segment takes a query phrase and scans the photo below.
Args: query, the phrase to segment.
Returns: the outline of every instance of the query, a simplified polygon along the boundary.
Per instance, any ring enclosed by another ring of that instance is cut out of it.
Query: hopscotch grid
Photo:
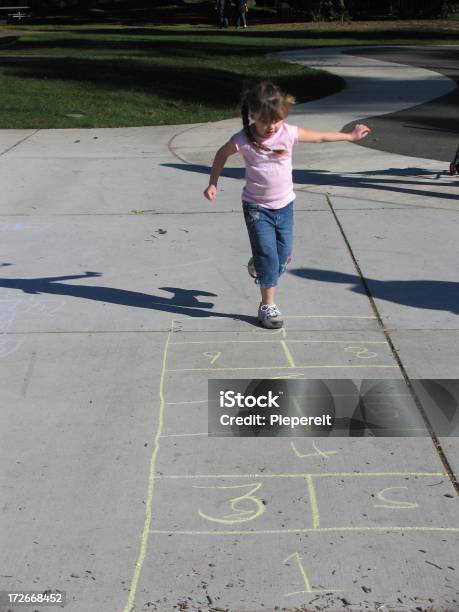
[[[168,334],[163,353],[159,393],[160,399],[159,420],[154,440],[153,451],[151,455],[147,489],[144,527],[142,532],[139,552],[131,582],[128,599],[123,612],[131,612],[135,603],[137,587],[145,559],[150,535],[162,533],[204,534],[265,533],[285,533],[289,531],[284,529],[278,530],[242,531],[224,530],[219,532],[213,531],[177,530],[173,532],[164,530],[152,529],[154,484],[155,480],[179,478],[215,478],[219,479],[226,478],[292,478],[299,477],[305,479],[314,510],[313,515],[313,528],[293,529],[291,533],[352,530],[390,530],[397,529],[408,530],[404,527],[391,527],[385,526],[348,528],[321,528],[319,511],[313,483],[314,478],[334,474],[268,474],[244,475],[238,474],[222,475],[159,475],[155,474],[161,438],[172,437],[180,437],[182,434],[163,434],[166,407],[165,396],[165,388],[166,374],[170,372],[200,371],[207,372],[265,370],[301,370],[311,368],[373,368],[397,368],[395,365],[360,364],[356,365],[296,365],[285,340],[281,340],[280,344],[283,349],[283,354],[289,366],[245,368],[167,368],[168,352],[170,346],[188,344],[204,344],[204,341],[186,342],[171,342],[172,334],[184,331],[175,324],[188,319],[174,319]],[[375,316],[300,315],[287,318],[320,318],[365,319],[376,320]],[[365,341],[352,339],[336,341],[322,340],[323,343],[341,344],[350,342],[364,344],[388,344],[383,341]],[[365,476],[360,472],[351,472],[348,476]],[[285,327],[280,334],[283,339],[287,336]],[[278,333],[278,329],[274,332],[263,333],[271,336]],[[198,434],[183,434],[185,436],[206,435],[198,432]],[[403,472],[391,475],[409,475],[410,473]],[[456,528],[440,528],[445,531],[452,531]],[[269,343],[280,341],[276,338],[276,339],[264,341]],[[442,473],[434,473],[429,475],[440,477]],[[415,530],[424,530],[424,527],[416,527]],[[309,343],[321,343],[319,339]],[[253,339],[244,342],[259,342]],[[308,341],[301,340],[302,344],[308,344]],[[438,529],[429,526],[428,530]],[[389,476],[388,472],[380,475]],[[258,335],[263,332],[252,332]],[[199,399],[197,403],[205,403]]]
[[[286,339],[286,329],[275,330],[276,336],[279,332],[283,332],[283,339],[279,341],[277,338],[267,341],[255,341],[251,340],[233,341],[187,341],[170,343],[174,345],[194,344],[235,343],[241,342],[246,343],[255,342],[280,344],[283,350],[284,355],[289,365],[271,366],[234,367],[216,368],[218,367],[206,368],[175,368],[167,369],[167,372],[184,372],[188,371],[197,372],[207,372],[212,371],[216,372],[235,371],[294,369],[301,370],[319,368],[329,369],[344,368],[369,368],[373,369],[378,368],[390,368],[397,369],[398,365],[360,364],[311,364],[297,365],[290,351]],[[384,344],[387,346],[387,341],[374,341],[364,342],[351,339],[334,341],[328,340],[315,340],[310,343],[329,343],[350,344],[348,342],[364,344]],[[309,344],[308,340],[298,340],[297,343]],[[337,317],[337,315],[328,315],[331,317]],[[183,333],[196,333],[186,331]],[[270,335],[274,335],[271,331]]]
[[[336,365],[332,365],[328,364],[323,366],[315,365],[297,366],[294,362],[293,358],[288,348],[287,343],[294,342],[308,344],[308,340],[290,340],[280,339],[277,337],[270,340],[240,340],[236,341],[226,340],[187,341],[181,342],[174,342],[170,345],[198,344],[231,343],[259,343],[280,344],[283,349],[284,356],[289,364],[288,366],[276,366],[245,368],[180,368],[168,369],[167,372],[200,371],[204,372],[241,371],[254,370],[252,369],[262,370],[266,369],[275,370],[284,369],[288,370],[295,369],[305,369],[321,367],[332,368],[348,367],[367,368],[392,368],[396,369],[397,365],[358,364]],[[339,341],[327,340],[314,340],[313,343],[326,343],[347,344],[351,343],[370,344],[382,344],[387,346],[387,341],[370,341],[366,342],[359,340],[352,339]],[[208,400],[197,400],[186,402],[167,402],[167,405],[203,404],[208,403]],[[166,437],[176,437],[201,436],[206,435],[206,432],[195,434],[170,434]],[[303,474],[301,477],[308,479],[314,475]],[[308,487],[312,487],[312,481],[308,481]],[[259,475],[250,475],[242,477],[256,477]],[[276,330],[274,334],[278,335],[280,330]],[[401,396],[406,394],[390,394],[393,395]],[[283,338],[287,337],[283,329]],[[215,477],[224,477],[224,475],[219,475]],[[184,333],[197,333],[184,331]],[[229,477],[237,477],[237,475],[233,475]],[[271,331],[269,335],[274,335]]]

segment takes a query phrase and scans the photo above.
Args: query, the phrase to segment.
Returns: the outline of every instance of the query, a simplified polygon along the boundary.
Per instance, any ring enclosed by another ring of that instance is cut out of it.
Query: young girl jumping
[[[246,183],[242,192],[242,204],[252,252],[248,265],[248,273],[254,277],[261,290],[261,300],[258,311],[258,319],[262,326],[272,329],[283,327],[282,315],[275,303],[275,292],[279,277],[284,272],[291,259],[293,236],[293,201],[295,197],[292,178],[292,149],[298,142],[313,143],[344,141],[356,141],[367,136],[371,129],[364,125],[356,125],[351,133],[318,131],[290,125],[284,121],[295,100],[270,82],[263,81],[243,91],[241,109],[243,128],[218,150],[214,159],[208,186],[204,192],[205,197],[211,201],[216,198],[218,179],[229,156],[238,152],[244,156],[246,171]]]

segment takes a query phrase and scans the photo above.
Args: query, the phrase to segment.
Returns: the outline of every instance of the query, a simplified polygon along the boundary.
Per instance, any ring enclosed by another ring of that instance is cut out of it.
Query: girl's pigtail
[[[270,149],[257,141],[253,135],[249,120],[249,107],[247,101],[243,101],[241,107],[241,113],[243,125],[243,129],[246,136],[251,144],[256,148],[261,150],[270,151]]]
[[[250,142],[253,142],[253,134],[252,136],[249,120],[249,110],[248,105],[246,101],[243,101],[241,108],[241,113],[243,125],[243,129],[245,134]]]

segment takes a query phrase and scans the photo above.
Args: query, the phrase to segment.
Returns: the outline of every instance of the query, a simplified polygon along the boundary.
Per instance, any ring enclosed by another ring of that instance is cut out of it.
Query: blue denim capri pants
[[[243,211],[251,246],[255,269],[257,274],[256,282],[263,288],[275,287],[281,274],[285,272],[288,263],[290,262],[293,242],[293,201],[279,209],[269,209],[256,204],[243,201]]]

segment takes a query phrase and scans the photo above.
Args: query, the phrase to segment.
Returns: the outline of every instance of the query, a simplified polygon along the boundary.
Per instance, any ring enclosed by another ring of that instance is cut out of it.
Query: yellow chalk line
[[[156,479],[188,479],[211,478],[249,478],[253,479],[262,478],[281,478],[332,477],[372,476],[387,476],[391,477],[395,476],[432,477],[448,477],[447,473],[400,472],[323,472],[319,473],[297,473],[265,474],[260,473],[254,474],[187,474],[161,475],[155,476]]]
[[[311,475],[306,475],[305,479],[307,484],[308,494],[311,505],[312,517],[313,528],[320,528],[320,513],[318,504],[314,485],[313,480]]]
[[[271,535],[296,533],[315,533],[334,532],[397,531],[432,532],[459,532],[459,527],[442,527],[420,526],[382,526],[353,526],[331,527],[308,528],[261,530],[221,530],[217,531],[189,530],[161,530],[157,529],[151,530],[151,534],[176,535]]]
[[[164,434],[160,436],[161,438],[176,437],[183,437],[202,436],[209,436],[208,432],[203,432],[205,433],[194,433],[174,434]]]
[[[210,438],[232,437],[231,435],[223,436],[218,433],[212,432],[201,432],[199,433],[193,433],[171,434],[165,434],[161,436],[162,438],[173,437],[186,437],[207,436]],[[419,431],[426,432],[426,427],[396,427],[397,431]],[[304,416],[300,409],[298,412],[300,416]],[[308,429],[311,430],[311,426],[304,426]],[[280,436],[283,437],[289,437],[287,436]]]
[[[319,589],[313,588],[311,587],[310,589],[288,593],[284,596],[288,597],[303,594],[312,594],[324,592],[328,593],[335,592],[344,592],[344,589]],[[305,580],[306,575],[302,569],[303,580],[304,578]]]
[[[171,434],[165,434],[161,436],[162,438],[173,437],[189,437],[204,436],[208,436],[210,440],[212,438],[216,438],[233,437],[229,435],[223,436],[217,433],[211,432],[201,432],[199,433],[193,433]],[[402,428],[397,426],[397,431],[421,431],[425,432],[427,430],[423,427],[406,427]],[[281,437],[287,437],[286,435]],[[310,429],[310,427],[307,428]]]
[[[362,365],[358,364],[355,365],[347,364],[332,365],[316,364],[314,365],[288,366],[263,366],[241,367],[211,368],[188,368],[170,369],[166,371],[169,372],[203,371],[239,371],[262,370],[294,369],[301,369],[322,368],[326,369],[333,368],[369,368],[373,369],[378,368],[399,368],[395,365],[381,365],[371,364],[373,365],[366,364]]]
[[[291,558],[295,558],[303,578],[307,593],[312,593],[313,589],[311,583],[303,566],[302,562],[302,558],[297,551],[296,553],[286,558],[283,563],[287,563]],[[298,592],[293,592],[286,595],[287,597],[306,592],[304,591],[296,591]]]
[[[151,532],[150,528],[152,519],[152,504],[155,476],[155,469],[156,461],[159,451],[161,434],[164,424],[164,413],[165,409],[164,394],[164,381],[166,369],[166,363],[170,337],[173,332],[173,326],[167,337],[163,354],[162,366],[160,378],[160,388],[159,393],[160,399],[159,420],[154,442],[154,446],[150,461],[145,511],[145,520],[143,530],[141,537],[139,553],[131,583],[129,596],[123,612],[129,612],[133,609],[138,581],[141,573],[147,550],[149,536]]]
[[[176,342],[172,342],[170,346],[192,344],[209,344],[216,343],[220,344],[233,343],[269,343],[271,344],[279,342],[277,339],[269,340],[227,340],[211,339],[213,340],[190,341]],[[288,340],[289,343],[302,343],[306,344],[313,343],[341,343],[348,344],[352,343],[357,344],[383,344],[388,345],[387,341],[366,341],[352,338],[345,340],[312,340],[308,339],[306,340]],[[187,333],[197,333],[195,332],[184,332]]]
[[[288,347],[285,341],[286,340],[281,340],[280,343],[284,351],[284,353],[286,357],[290,367],[295,368],[296,366],[294,360]]]

